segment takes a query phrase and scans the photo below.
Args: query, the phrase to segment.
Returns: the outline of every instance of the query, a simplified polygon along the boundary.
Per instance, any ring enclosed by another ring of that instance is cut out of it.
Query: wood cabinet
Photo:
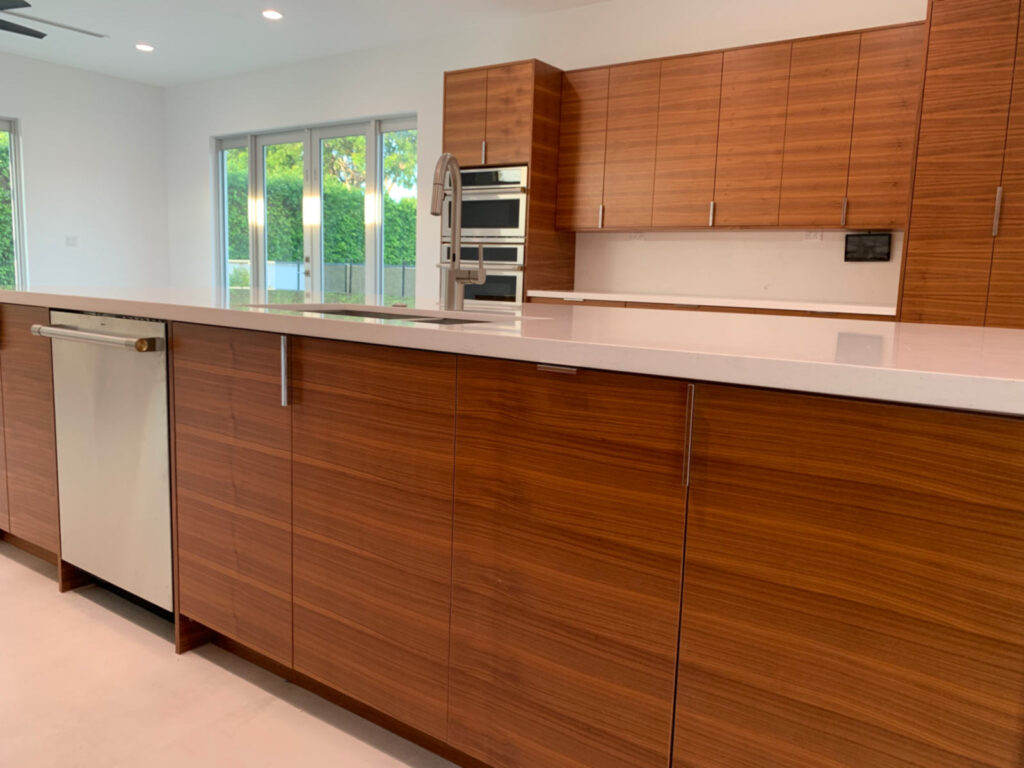
[[[291,343],[294,482],[294,668],[439,740],[447,736],[448,660],[451,575],[452,497],[455,429],[455,356],[436,353],[294,337]]]
[[[1024,420],[722,386],[697,386],[685,565],[674,759],[676,768],[729,768],[740,765],[786,768],[942,766],[1016,767],[1024,759],[1021,693],[1024,688]]]
[[[845,224],[845,210],[861,33],[799,40],[793,43],[785,127],[782,180],[778,223],[783,226],[841,227]]]
[[[610,67],[609,74],[607,145],[611,150],[606,152],[604,167],[605,174],[603,198],[603,227],[615,229],[651,228],[652,219],[656,149],[658,142],[658,114],[661,65],[660,60]]]
[[[458,378],[449,744],[497,768],[541,766],[548,768],[660,768],[668,763],[677,643],[685,497],[687,385],[679,381],[596,371],[548,370],[526,363],[460,357]]]
[[[774,226],[778,224],[784,141],[785,141],[789,67],[793,43],[785,42],[727,51],[724,56],[715,192],[715,224],[722,226]]]
[[[1002,175],[1003,198],[998,233],[995,239],[986,310],[986,325],[1024,329],[1024,39],[1019,35]],[[1024,29],[1024,13],[1020,24]]]
[[[525,61],[497,66],[445,73],[444,151],[453,153],[462,166],[522,164],[530,162],[533,133],[533,108],[536,61]]]
[[[905,227],[910,193],[910,182],[916,137],[924,61],[925,25],[916,24],[889,29],[869,30],[862,33],[861,40],[847,190],[847,227],[853,229],[888,229]]]
[[[178,607],[180,613],[289,667],[292,662],[292,517],[291,408],[282,407],[281,337],[275,334],[175,323],[172,329],[172,348],[178,542],[176,566],[179,584]]]
[[[60,551],[59,517],[52,373],[51,343],[48,339],[32,336],[29,330],[33,324],[49,324],[49,310],[43,307],[0,305],[0,377],[3,393],[3,420],[6,466],[8,532],[55,555]]]
[[[662,61],[657,133],[656,168],[654,181],[652,225],[656,228],[686,228],[707,226],[710,221],[710,204],[714,197],[723,58],[723,53],[679,57]]]
[[[604,197],[604,190],[610,72],[608,67],[564,73],[562,89],[560,139],[559,146],[556,225],[560,228],[573,230],[598,229],[602,222],[601,208]]]
[[[993,235],[997,190],[1001,183],[1018,32],[1019,0],[933,0],[915,178],[902,297],[901,319],[910,322],[936,322],[975,325],[984,324],[992,263]]]

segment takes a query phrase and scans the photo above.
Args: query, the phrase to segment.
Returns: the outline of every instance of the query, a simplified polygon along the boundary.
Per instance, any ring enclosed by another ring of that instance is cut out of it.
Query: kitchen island
[[[431,308],[395,309],[401,319],[325,316],[322,308],[243,310],[40,294],[0,293],[0,348],[10,521],[48,516],[57,528],[56,493],[20,493],[29,480],[10,465],[48,448],[24,441],[25,397],[44,415],[46,341],[27,334],[53,308],[168,320],[171,379],[175,604],[179,652],[211,638],[468,766],[569,768],[779,766],[1017,766],[1022,760],[1024,660],[1024,332],[830,319],[528,305],[521,315],[447,326]],[[35,391],[19,379],[34,374]]]

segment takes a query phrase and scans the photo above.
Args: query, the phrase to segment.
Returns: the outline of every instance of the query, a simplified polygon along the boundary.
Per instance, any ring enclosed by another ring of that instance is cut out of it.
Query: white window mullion
[[[303,213],[304,261],[302,273],[305,303],[321,302],[323,297],[322,250],[322,213],[320,144],[318,132],[308,128],[305,132],[303,159],[304,159],[304,183],[302,209]]]
[[[249,136],[249,236],[251,303],[264,303],[266,299],[266,270],[263,255],[265,248],[265,215],[263,146],[256,136]]]

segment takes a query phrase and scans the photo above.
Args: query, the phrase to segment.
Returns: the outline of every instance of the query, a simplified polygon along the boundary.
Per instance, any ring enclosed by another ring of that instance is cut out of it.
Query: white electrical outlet
[[[79,239],[77,235],[65,235],[65,244],[67,248],[77,248],[79,244]]]
[[[645,233],[641,232],[630,232],[629,235],[629,240],[634,241],[642,241],[646,240]]]
[[[804,240],[809,241],[823,241],[823,231],[808,231],[804,233]]]

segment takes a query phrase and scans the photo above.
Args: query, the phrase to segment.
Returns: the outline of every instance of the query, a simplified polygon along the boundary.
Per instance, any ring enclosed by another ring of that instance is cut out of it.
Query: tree
[[[15,266],[13,232],[13,209],[10,156],[10,134],[5,131],[0,131],[0,287],[9,288],[15,287]]]

